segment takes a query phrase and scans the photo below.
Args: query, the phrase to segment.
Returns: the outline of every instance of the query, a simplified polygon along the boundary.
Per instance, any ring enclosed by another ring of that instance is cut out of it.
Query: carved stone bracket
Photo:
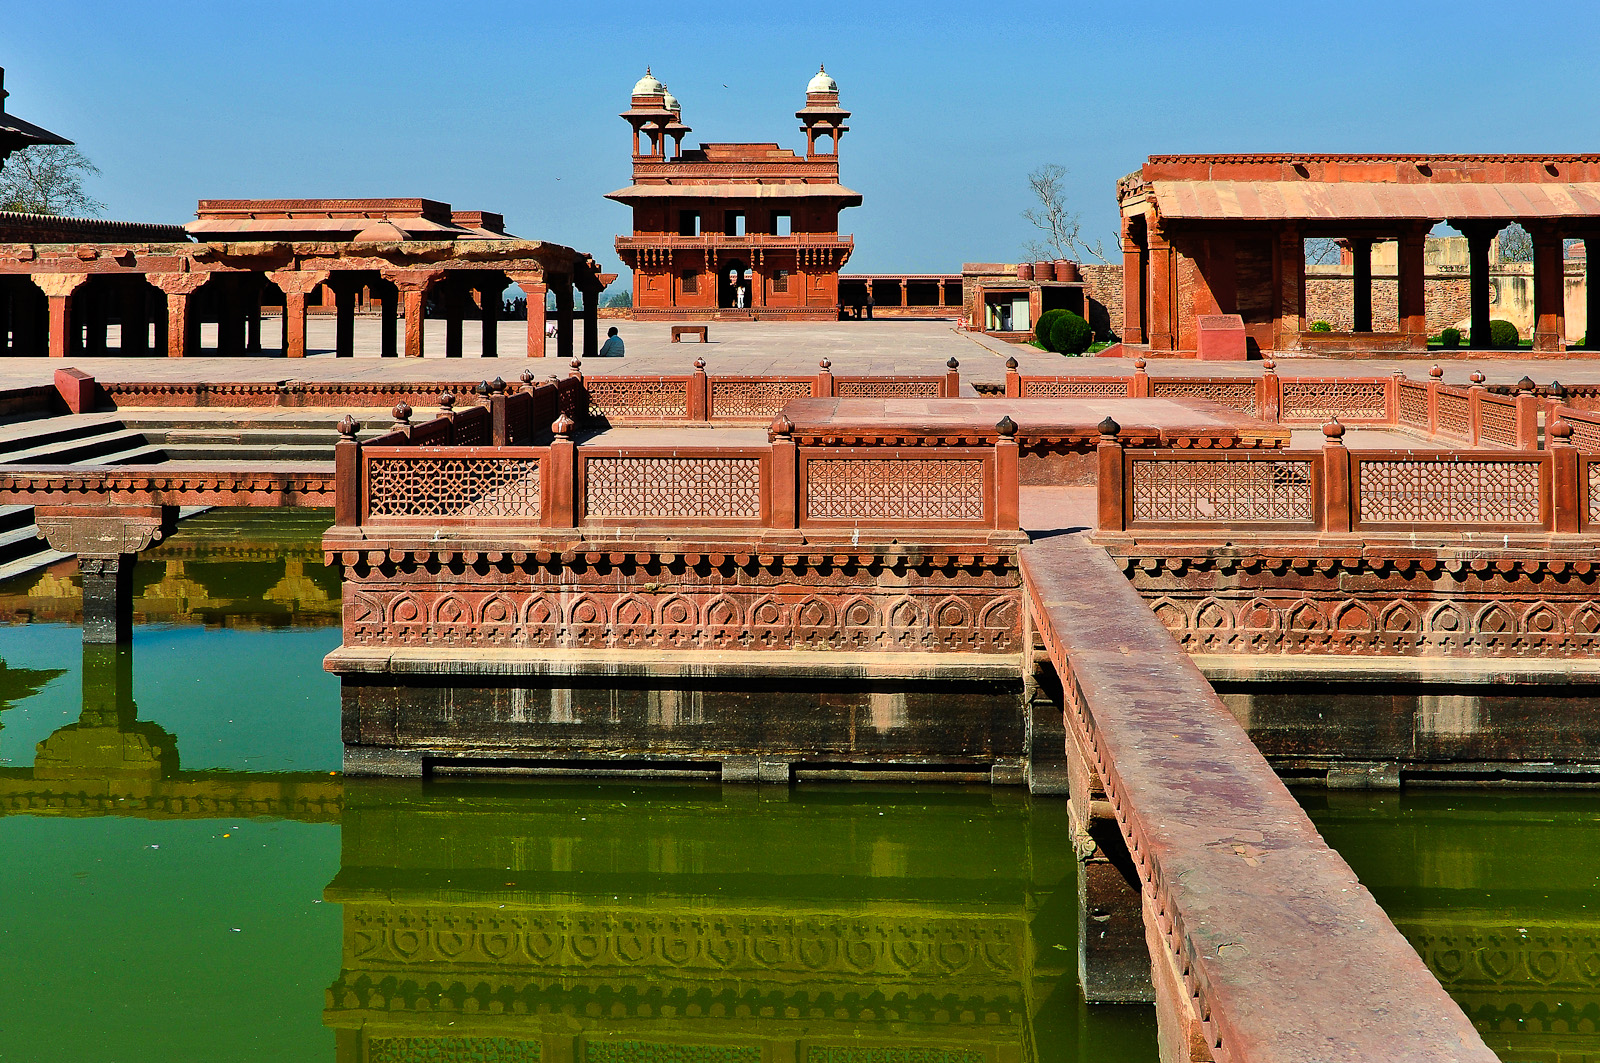
[[[172,521],[170,507],[116,506],[51,506],[35,509],[35,520],[39,536],[45,539],[53,549],[85,558],[113,558],[128,554],[136,554],[161,540]]]

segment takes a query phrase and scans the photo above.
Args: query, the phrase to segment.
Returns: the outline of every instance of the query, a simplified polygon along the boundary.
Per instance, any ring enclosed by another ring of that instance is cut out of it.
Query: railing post
[[[995,483],[995,529],[1000,530],[1018,530],[1020,525],[1019,448],[1016,440],[1017,424],[1006,414],[997,424]]]
[[[1125,449],[1119,437],[1120,426],[1113,418],[1107,417],[1097,426],[1100,434],[1097,446],[1098,475],[1097,482],[1098,522],[1101,531],[1126,531],[1125,492]]]
[[[1260,382],[1259,405],[1261,419],[1278,424],[1281,419],[1281,380],[1276,373],[1276,362],[1268,357],[1263,363],[1263,375]]]
[[[1130,381],[1128,397],[1135,398],[1145,398],[1150,396],[1150,381],[1146,369],[1146,360],[1141,357],[1134,360],[1135,371]]]
[[[410,421],[414,411],[412,407],[402,399],[392,408],[391,413],[394,419],[392,427],[393,431],[404,433],[409,441],[412,428]]]
[[[1578,449],[1571,444],[1572,428],[1566,421],[1558,419],[1547,425],[1546,433],[1549,446],[1552,475],[1552,505],[1553,531],[1557,533],[1576,534],[1581,532],[1587,515],[1587,495],[1580,478],[1581,469]]]
[[[956,398],[960,397],[959,362],[953,355],[946,363],[947,372],[943,380],[940,393],[942,398]]]
[[[792,436],[793,424],[781,411],[774,419],[769,429],[769,440],[771,447],[771,482],[770,486],[771,526],[776,529],[793,529],[797,527],[798,515],[798,487],[797,448]]]
[[[335,525],[342,527],[357,527],[362,523],[363,507],[361,473],[360,444],[355,437],[362,427],[348,413],[336,425],[340,438],[335,447]]]
[[[1323,452],[1323,529],[1330,533],[1349,533],[1352,528],[1351,468],[1349,451],[1341,440],[1346,428],[1335,418],[1323,426],[1325,441]]]
[[[488,402],[491,416],[491,444],[496,447],[503,447],[511,444],[511,435],[507,417],[507,404],[506,385],[503,379],[498,377],[489,384]]]
[[[1428,432],[1430,436],[1437,436],[1439,432],[1438,391],[1443,373],[1442,367],[1436,364],[1430,367],[1427,388]]]
[[[705,359],[697,357],[694,363],[694,372],[688,382],[688,391],[686,397],[686,416],[689,421],[705,422],[711,419],[709,382],[705,369]]]
[[[1525,376],[1518,382],[1519,392],[1516,397],[1515,431],[1517,448],[1523,450],[1538,450],[1538,415],[1540,402],[1536,392],[1536,385],[1531,378]]]
[[[454,408],[456,401],[456,397],[452,391],[447,390],[440,395],[438,417],[446,419],[448,423],[445,438],[441,441],[442,445],[455,445],[455,413]]]
[[[1008,357],[1006,363],[1005,396],[1009,398],[1020,398],[1022,394],[1022,384],[1021,377],[1018,371],[1019,363],[1014,357]]]
[[[834,383],[831,371],[831,359],[824,358],[819,361],[819,370],[813,385],[813,397],[834,397]]]
[[[1400,423],[1400,404],[1401,386],[1406,378],[1403,370],[1396,369],[1386,384],[1386,419],[1388,424],[1398,427]]]
[[[1479,371],[1475,371],[1470,375],[1471,385],[1468,390],[1469,435],[1468,444],[1474,447],[1479,445],[1481,437],[1482,407],[1482,397],[1485,391],[1483,383],[1487,377]]]
[[[544,527],[571,528],[576,527],[576,453],[576,446],[570,436],[575,422],[563,412],[552,425],[553,439],[548,448],[546,460],[541,463],[541,481],[542,523]]]

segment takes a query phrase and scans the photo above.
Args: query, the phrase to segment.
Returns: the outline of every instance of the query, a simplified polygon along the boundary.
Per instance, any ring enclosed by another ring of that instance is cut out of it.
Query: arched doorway
[[[724,264],[719,274],[719,307],[726,309],[739,309],[748,308],[751,304],[748,267],[741,261],[733,260]]]

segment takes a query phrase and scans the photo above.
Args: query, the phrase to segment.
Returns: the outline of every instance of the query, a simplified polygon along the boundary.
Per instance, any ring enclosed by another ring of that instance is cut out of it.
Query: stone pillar
[[[54,550],[77,555],[83,590],[83,642],[88,643],[128,643],[131,639],[132,597],[131,573],[138,552],[161,539],[176,518],[173,507],[149,506],[40,506],[34,511],[38,532]]]
[[[306,305],[309,294],[329,277],[328,271],[304,271],[293,269],[286,269],[267,274],[268,278],[284,293],[285,302],[284,317],[284,351],[287,358],[303,358],[306,354]]]
[[[1530,224],[1529,229],[1533,246],[1534,324],[1532,350],[1546,352],[1558,352],[1565,349],[1564,278],[1564,243],[1561,231],[1550,224]]]
[[[1412,349],[1425,350],[1428,336],[1425,285],[1425,242],[1427,229],[1411,227],[1399,235],[1397,250],[1398,272],[1398,327]]]
[[[101,357],[106,356],[109,319],[106,292],[102,285],[83,289],[80,296],[82,304],[82,316],[86,327],[85,331],[84,352],[86,356]]]
[[[597,284],[591,288],[583,288],[583,308],[582,312],[583,330],[582,353],[583,357],[594,357],[598,355],[599,345],[598,308],[600,289]],[[752,291],[755,286],[752,282]]]
[[[556,295],[557,331],[557,349],[556,354],[557,358],[570,359],[573,355],[573,296],[572,281],[570,277],[551,278]]]
[[[405,357],[422,357],[424,352],[424,318],[427,290],[444,276],[442,270],[386,270],[381,272],[384,279],[395,285],[404,303],[405,327],[403,348]]]
[[[498,357],[498,322],[502,308],[503,278],[500,285],[492,281],[482,283],[479,288],[482,327],[481,344],[481,356],[488,358]]]
[[[1145,343],[1145,324],[1143,318],[1143,302],[1146,282],[1143,249],[1131,236],[1128,231],[1130,219],[1125,218],[1122,245],[1124,259],[1123,268],[1123,321],[1122,338],[1124,343],[1139,344]]]
[[[525,295],[527,304],[526,338],[527,342],[527,357],[544,357],[546,340],[545,334],[546,322],[545,308],[548,289],[541,275],[513,275],[512,279]]]
[[[1600,237],[1593,235],[1584,236],[1586,263],[1585,267],[1586,293],[1586,326],[1585,347],[1591,350],[1600,349]]]
[[[72,316],[73,295],[88,279],[86,274],[33,274],[32,279],[48,298],[48,353],[50,357],[62,358],[67,357]]]
[[[1453,225],[1467,236],[1469,243],[1469,288],[1471,320],[1469,346],[1476,349],[1488,349],[1492,347],[1489,287],[1489,253],[1490,243],[1501,227],[1498,223],[1458,223]]]
[[[148,274],[146,279],[165,294],[167,306],[166,325],[166,353],[169,358],[200,354],[200,335],[198,315],[194,313],[191,304],[193,294],[207,281],[209,273]]]
[[[1277,279],[1274,350],[1297,350],[1301,344],[1299,338],[1304,329],[1304,293],[1305,259],[1303,235],[1299,230],[1287,227],[1279,232],[1274,255]]]
[[[241,278],[236,274],[229,274],[217,279],[212,289],[216,295],[218,328],[217,337],[217,355],[222,356],[240,356],[244,354],[246,345],[246,319]]]
[[[1165,235],[1158,227],[1149,231],[1150,280],[1149,285],[1150,346],[1155,350],[1172,350],[1176,348],[1177,331],[1175,324],[1175,296],[1173,280],[1173,251]]]
[[[1369,238],[1351,238],[1349,242],[1353,265],[1353,288],[1352,293],[1353,331],[1357,333],[1370,333],[1372,329],[1372,278],[1371,255],[1373,240]]]
[[[258,355],[262,352],[261,331],[262,294],[260,281],[256,275],[252,274],[241,278],[246,327],[246,337],[245,344],[246,352],[253,355]]]
[[[462,321],[462,304],[466,297],[457,278],[446,275],[445,279],[439,286],[435,294],[444,313],[446,326],[445,353],[446,358],[461,358],[463,354]]]

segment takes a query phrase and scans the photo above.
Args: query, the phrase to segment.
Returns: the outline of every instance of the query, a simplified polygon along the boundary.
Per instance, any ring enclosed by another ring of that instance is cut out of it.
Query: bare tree
[[[1533,261],[1533,250],[1531,236],[1520,224],[1513,222],[1499,233],[1498,241],[1500,262],[1528,263]]]
[[[1103,263],[1107,261],[1101,241],[1086,242],[1081,236],[1081,219],[1079,214],[1068,209],[1062,182],[1068,171],[1064,166],[1052,163],[1041,166],[1028,175],[1028,184],[1039,205],[1022,212],[1022,216],[1040,231],[1042,238],[1024,243],[1024,252],[1037,259],[1064,259],[1091,256]]]
[[[1304,241],[1305,260],[1307,264],[1318,265],[1337,264],[1340,260],[1340,249],[1336,240],[1331,238],[1309,238]]]
[[[99,169],[76,148],[65,145],[35,145],[14,152],[0,170],[0,210],[53,215],[95,215],[103,211],[104,205],[86,194],[83,188],[84,177],[100,174]]]

